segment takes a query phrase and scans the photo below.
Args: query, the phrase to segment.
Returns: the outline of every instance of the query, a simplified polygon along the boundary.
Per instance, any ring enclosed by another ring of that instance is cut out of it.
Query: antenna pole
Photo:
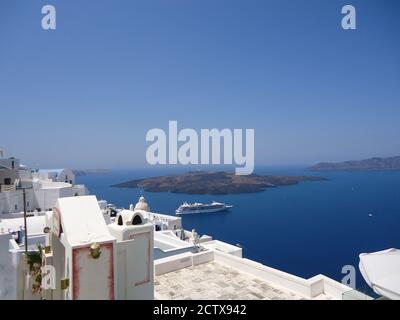
[[[24,241],[25,247],[25,253],[27,253],[28,249],[28,240],[27,223],[27,216],[26,199],[26,190],[27,189],[23,188],[23,197],[24,215],[24,231],[25,237]]]

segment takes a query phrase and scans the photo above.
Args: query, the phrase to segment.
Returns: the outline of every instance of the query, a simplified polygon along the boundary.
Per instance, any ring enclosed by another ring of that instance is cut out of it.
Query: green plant
[[[28,266],[29,264],[29,271],[34,280],[32,284],[32,293],[36,294],[41,292],[42,272],[41,274],[42,256],[42,246],[38,245],[37,251],[33,251],[27,252],[25,254],[27,261]]]
[[[25,255],[27,259],[27,264],[28,262],[30,272],[36,271],[38,265],[40,269],[40,267],[42,263],[42,249],[41,245],[38,245],[38,251],[33,251],[29,252],[29,251],[25,253]]]

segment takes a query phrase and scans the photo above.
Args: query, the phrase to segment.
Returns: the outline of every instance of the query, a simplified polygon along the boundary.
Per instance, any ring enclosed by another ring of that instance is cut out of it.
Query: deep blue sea
[[[133,170],[117,170],[104,174],[93,174],[77,177],[78,182],[86,184],[92,194],[118,206],[127,208],[131,203],[135,204],[140,195],[144,195],[153,212],[173,215],[176,208],[184,201],[195,202],[222,201],[234,206],[231,212],[184,216],[183,221],[184,228],[190,230],[194,228],[201,234],[207,234],[217,239],[242,246],[244,256],[272,267],[280,269],[302,277],[308,278],[321,273],[340,281],[344,275],[341,273],[343,265],[354,265],[358,271],[359,253],[371,252],[400,246],[400,172],[311,172],[301,168],[293,167],[288,168],[264,167],[255,169],[257,174],[313,175],[327,178],[327,181],[303,182],[298,185],[272,188],[260,193],[218,196],[144,192],[139,189],[129,189],[111,188],[109,185],[129,180],[173,173],[174,170],[151,169]],[[366,284],[358,272],[357,277],[357,289],[366,290]]]

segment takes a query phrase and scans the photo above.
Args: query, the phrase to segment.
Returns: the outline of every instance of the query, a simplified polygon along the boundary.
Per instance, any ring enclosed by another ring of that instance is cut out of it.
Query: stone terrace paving
[[[275,287],[271,284],[235,269],[216,262],[210,262],[208,263],[186,268],[155,277],[155,298],[159,300],[224,300],[252,300],[256,299],[269,300],[301,300],[306,298],[302,296],[285,289]],[[328,296],[322,294],[314,299],[332,299]]]

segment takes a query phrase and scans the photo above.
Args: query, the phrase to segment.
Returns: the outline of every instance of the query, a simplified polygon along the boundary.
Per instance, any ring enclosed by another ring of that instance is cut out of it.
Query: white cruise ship
[[[192,214],[207,213],[225,211],[233,207],[233,206],[213,201],[212,203],[206,204],[200,203],[196,203],[190,204],[185,202],[176,210],[176,214],[178,215],[185,214]]]

